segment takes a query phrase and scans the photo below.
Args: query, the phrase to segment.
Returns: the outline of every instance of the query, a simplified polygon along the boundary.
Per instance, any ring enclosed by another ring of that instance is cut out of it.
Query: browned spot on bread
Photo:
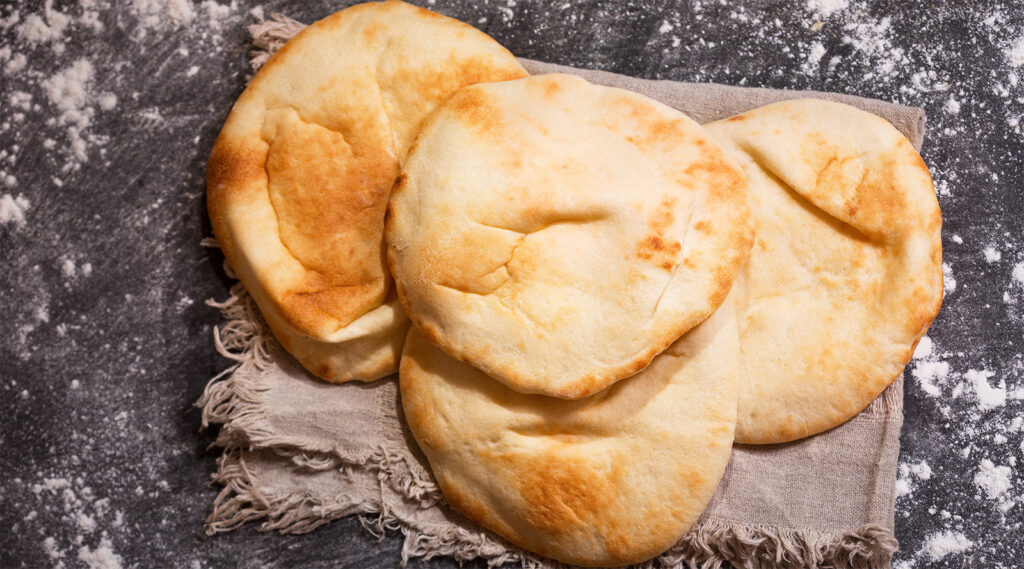
[[[246,189],[248,184],[262,182],[265,178],[264,166],[267,155],[267,148],[265,144],[239,141],[222,134],[216,142],[208,162],[206,171],[207,191],[212,206],[217,207],[224,205],[226,200],[230,199],[229,193]]]
[[[634,362],[632,369],[632,374],[638,373],[646,368],[650,363],[651,358],[641,358]]]
[[[326,363],[321,363],[316,369],[314,373],[319,377],[323,379],[330,379],[334,375],[332,367]]]
[[[679,200],[677,196],[670,195],[663,198],[648,221],[648,225],[653,232],[662,233],[670,227],[675,219],[674,209]]]
[[[554,99],[558,97],[563,90],[561,83],[557,78],[551,77],[542,77],[539,83],[543,91],[544,96],[550,99]]]
[[[596,524],[598,532],[602,529],[599,525],[603,517],[601,513],[613,502],[615,495],[614,486],[621,474],[614,465],[610,469],[597,468],[589,461],[574,457],[561,455],[554,450],[535,458],[529,469],[520,470],[518,489],[526,504],[523,514],[528,523],[542,531],[555,535],[569,535]]]
[[[435,325],[427,322],[420,322],[419,331],[425,339],[436,345],[440,345],[440,331]]]
[[[382,266],[382,242],[366,239],[362,236],[383,234],[384,210],[391,187],[398,173],[398,163],[383,149],[360,149],[349,144],[341,134],[316,124],[303,121],[293,110],[280,113],[275,136],[271,141],[266,166],[271,202],[277,215],[278,228],[283,244],[304,267],[325,277],[321,283],[310,281],[309,285],[346,287],[346,291],[338,298],[350,303],[340,312],[340,306],[327,309],[336,318],[346,324],[382,301],[389,279]],[[366,294],[364,298],[355,297],[358,291]]]
[[[322,319],[335,317],[338,313],[337,307],[356,304],[368,296],[372,296],[377,286],[374,282],[362,285],[350,286],[325,286],[317,290],[288,292],[280,298],[283,315],[287,321],[299,330],[315,328]],[[310,279],[314,285],[323,285],[323,280],[315,277]]]
[[[745,114],[740,114],[726,119],[728,123],[729,122],[741,122],[747,120],[748,120],[748,116]]]
[[[479,135],[500,134],[502,124],[489,95],[484,90],[467,87],[457,92],[448,102],[445,107],[445,112],[455,117],[463,124],[470,128]]]
[[[385,32],[383,23],[379,21],[373,21],[362,28],[361,33],[367,45],[372,45],[378,42],[378,38]]]
[[[683,246],[679,242],[672,240],[666,240],[659,234],[648,235],[648,236],[640,242],[638,246],[637,257],[646,260],[652,260],[655,264],[659,264],[667,262],[674,264],[677,256]]]
[[[207,165],[206,178],[207,206],[212,228],[222,250],[231,266],[238,268],[245,266],[245,259],[237,248],[227,218],[228,213],[236,202],[244,202],[250,193],[265,191],[261,187],[265,180],[264,164],[266,159],[266,145],[259,142],[251,143],[235,140],[222,133],[218,138]]]

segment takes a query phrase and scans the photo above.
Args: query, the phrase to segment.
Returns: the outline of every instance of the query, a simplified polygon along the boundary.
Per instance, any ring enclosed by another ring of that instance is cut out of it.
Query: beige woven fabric
[[[329,385],[310,376],[278,346],[242,286],[236,284],[228,301],[218,304],[228,322],[215,333],[218,350],[238,363],[211,381],[198,405],[203,408],[203,424],[221,424],[216,444],[225,448],[213,479],[224,486],[207,521],[208,534],[230,530],[248,521],[261,521],[260,529],[299,534],[342,516],[361,514],[369,531],[401,530],[405,536],[402,558],[448,556],[461,560],[484,558],[492,565],[515,563],[527,567],[555,567],[553,563],[518,549],[472,524],[447,507],[403,421],[394,377],[367,384]],[[678,545],[647,565],[716,568],[731,564],[740,568],[803,567],[889,568],[897,546],[893,534],[894,491],[902,413],[902,377],[851,421],[817,436],[778,446],[737,446],[718,491],[696,525]],[[701,123],[719,119],[778,100],[814,96],[854,105],[890,120],[919,149],[924,135],[924,111],[852,96],[646,80],[523,60],[530,73],[573,72],[592,82],[632,89],[677,108]],[[280,19],[253,28],[256,46],[273,50],[301,27]],[[267,58],[264,52],[253,55],[257,64]]]

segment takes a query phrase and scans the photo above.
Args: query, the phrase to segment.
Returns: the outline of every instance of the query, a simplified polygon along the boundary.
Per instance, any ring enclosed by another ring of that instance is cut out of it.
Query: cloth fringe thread
[[[269,493],[259,488],[246,466],[241,449],[228,449],[219,460],[214,482],[224,485],[208,518],[206,532],[210,535],[233,530],[249,521],[264,520],[258,529],[289,534],[307,533],[328,522],[344,516],[358,514],[364,530],[380,539],[387,531],[401,531],[405,537],[401,553],[403,567],[412,558],[450,557],[459,562],[481,559],[491,568],[511,564],[527,569],[566,569],[570,566],[542,559],[504,543],[483,532],[452,526],[436,532],[414,528],[402,523],[384,504],[371,502],[354,503],[342,495],[327,503],[307,495]],[[853,569],[887,569],[897,544],[889,531],[877,526],[863,526],[856,531],[837,534],[785,529],[758,525],[735,525],[719,521],[704,521],[694,528],[674,547],[657,558],[636,566],[640,569],[789,569],[818,568]],[[382,476],[388,470],[384,459],[377,467]]]
[[[248,27],[254,48],[250,52],[250,64],[254,72],[259,70],[269,59],[276,52],[290,39],[307,26],[279,13],[273,13],[270,20],[262,20]]]

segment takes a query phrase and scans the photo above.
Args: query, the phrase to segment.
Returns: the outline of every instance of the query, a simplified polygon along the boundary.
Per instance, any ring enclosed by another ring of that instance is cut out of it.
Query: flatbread
[[[723,301],[748,251],[752,239],[746,203],[746,182],[739,168],[696,123],[672,108],[630,91],[593,85],[576,76],[553,74],[507,82],[476,85],[459,91],[424,125],[391,198],[386,234],[390,264],[404,308],[423,334],[451,355],[478,368],[517,391],[570,399],[585,397],[643,369],[653,357],[710,314]]]
[[[736,441],[744,443],[777,443],[797,439],[837,426],[862,410],[892,382],[910,359],[915,345],[937,314],[942,300],[941,215],[928,169],[909,141],[885,120],[850,106],[812,98],[775,103],[705,127],[739,160],[749,180],[756,238],[750,257],[735,285],[742,351],[749,378],[741,390]]]
[[[640,562],[658,555],[676,543],[695,522],[711,498],[725,470],[731,452],[740,371],[735,313],[728,298],[716,313],[665,350],[645,370],[590,397],[573,401],[518,393],[441,351],[414,328],[410,330],[400,369],[401,402],[409,425],[447,501],[469,518],[527,550],[567,563],[588,566],[618,566]]]
[[[208,207],[215,235],[232,267],[257,302],[279,341],[311,371],[326,380],[372,379],[394,372],[408,323],[393,293],[391,280],[384,265],[383,226],[387,199],[406,153],[424,118],[455,90],[476,82],[512,79],[527,75],[511,54],[492,39],[466,24],[396,1],[352,6],[309,26],[288,43],[260,70],[236,103],[217,140],[207,170]]]

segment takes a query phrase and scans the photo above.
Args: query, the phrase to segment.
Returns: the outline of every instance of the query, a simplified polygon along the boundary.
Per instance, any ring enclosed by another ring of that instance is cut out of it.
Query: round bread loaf
[[[399,1],[353,6],[309,26],[289,42],[260,70],[236,103],[217,140],[207,168],[208,209],[215,234],[231,266],[256,301],[280,343],[314,374],[331,381],[371,380],[395,371],[408,323],[394,295],[391,280],[384,263],[383,228],[387,199],[406,153],[424,118],[456,90],[472,83],[520,78],[527,75],[511,54],[485,34],[465,24]]]
[[[843,104],[807,98],[765,106],[706,127],[740,163],[749,179],[756,242],[734,288],[744,360],[748,376],[741,389],[736,441],[744,443],[779,443],[807,436],[836,426],[860,412],[892,382],[912,356],[913,349],[938,312],[942,300],[941,215],[927,167],[907,139],[882,118]]]
[[[506,82],[477,85],[460,90],[427,122],[407,160],[390,202],[386,233],[390,266],[404,307],[424,335],[454,357],[481,370],[515,390],[567,399],[583,398],[643,369],[657,354],[706,317],[723,301],[753,241],[746,202],[746,181],[740,169],[697,124],[678,111],[630,91],[593,85],[575,76],[553,74]]]
[[[529,551],[570,564],[615,567],[640,562],[666,551],[688,531],[713,496],[731,455],[739,380],[738,335],[731,299],[727,299],[718,311],[665,350],[645,370],[590,397],[573,401],[519,393],[454,359],[428,341],[413,327],[407,340],[399,374],[402,405],[411,430],[448,502],[469,518]]]

